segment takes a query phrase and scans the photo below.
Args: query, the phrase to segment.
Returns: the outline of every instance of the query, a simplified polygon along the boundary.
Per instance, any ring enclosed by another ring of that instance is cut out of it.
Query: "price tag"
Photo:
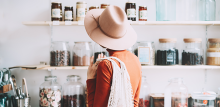
[[[140,21],[137,23],[144,25],[145,23],[145,21]]]
[[[65,25],[72,25],[72,21],[65,21]]]
[[[78,21],[78,25],[84,25],[84,21]]]
[[[59,21],[53,21],[53,25],[59,25]]]

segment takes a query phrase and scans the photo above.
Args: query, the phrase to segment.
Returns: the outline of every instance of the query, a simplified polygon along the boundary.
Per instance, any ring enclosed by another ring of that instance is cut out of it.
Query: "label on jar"
[[[77,8],[77,17],[85,17],[85,8]]]
[[[168,53],[167,51],[167,62],[174,62],[174,54],[172,53]]]
[[[207,57],[220,57],[220,52],[207,52]]]
[[[73,18],[72,11],[65,11],[65,19],[69,19],[72,20]]]
[[[139,19],[147,19],[147,10],[142,10],[140,11],[139,12]]]
[[[8,74],[4,74],[4,82],[8,81]]]
[[[129,18],[136,17],[136,9],[127,9],[127,17]]]
[[[52,17],[54,18],[58,18],[62,17],[61,14],[61,13],[60,9],[52,9]]]
[[[138,47],[138,56],[139,60],[141,63],[142,64],[150,64],[150,47]]]

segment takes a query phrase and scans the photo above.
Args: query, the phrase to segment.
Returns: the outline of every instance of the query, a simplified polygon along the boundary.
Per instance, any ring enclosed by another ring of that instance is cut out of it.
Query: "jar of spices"
[[[150,86],[147,82],[146,76],[142,76],[142,81],[140,93],[139,100],[139,107],[150,107],[150,90],[151,92]]]
[[[154,42],[148,42],[144,41],[142,42],[138,42],[136,43],[134,52],[137,57],[138,57],[140,62],[141,62],[142,65],[154,65],[155,63],[154,64],[155,60],[155,49]]]
[[[51,5],[51,21],[62,21],[62,3],[60,2],[52,2]]]
[[[94,63],[95,63],[97,59],[99,54],[103,53],[107,58],[109,55],[108,50],[107,52],[106,48],[101,47],[99,44],[95,43],[94,48]]]
[[[61,104],[61,95],[62,87],[57,81],[57,77],[55,76],[45,76],[45,82],[40,85],[39,89],[40,91],[39,90],[40,94],[39,92],[40,100],[40,107],[59,107],[63,106]]]
[[[84,21],[85,16],[87,11],[87,3],[83,1],[79,2],[77,2],[76,5],[76,17],[77,21]]]
[[[139,21],[147,21],[147,6],[139,6]]]
[[[179,64],[179,56],[178,49],[176,49],[176,42],[177,40],[173,38],[169,38],[171,39],[159,39],[160,44],[158,45],[160,46],[158,50],[157,51],[157,65],[174,65]]]
[[[182,53],[182,65],[203,65],[203,54],[202,43],[202,39],[200,38],[185,38],[184,40],[185,44],[185,48]]]
[[[206,91],[208,92],[194,92],[192,95],[193,103],[193,107],[220,107],[215,105],[217,104],[215,103],[216,101],[216,93],[211,91]]]
[[[67,82],[62,86],[64,87],[63,92],[63,107],[84,107],[85,103],[84,93],[84,89],[83,85],[80,81],[81,77],[80,79],[80,76],[76,75],[68,75],[67,78]]]
[[[89,7],[89,10],[95,9],[99,9],[99,6],[93,6]]]
[[[64,17],[65,15],[64,20],[65,21],[73,21],[73,6],[65,6],[64,13]]]
[[[107,3],[103,4],[101,4],[101,9],[105,9],[109,6],[111,5]]]
[[[73,66],[89,66],[90,64],[90,59],[92,55],[92,47],[91,42],[75,42],[75,44],[73,48]]]
[[[208,40],[209,44],[209,48],[207,50],[207,65],[220,65],[220,38],[212,38]]]
[[[127,15],[128,20],[136,21],[136,3],[134,2],[126,2],[125,9],[125,11]]]
[[[68,42],[60,41],[55,41],[57,42],[52,42],[51,46],[50,57],[50,66],[70,66],[70,53],[69,44]]]

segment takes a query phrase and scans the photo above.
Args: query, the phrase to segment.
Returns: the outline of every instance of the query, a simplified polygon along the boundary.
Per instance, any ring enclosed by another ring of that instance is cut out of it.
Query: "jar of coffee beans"
[[[50,66],[70,66],[70,54],[69,43],[64,41],[55,41],[57,42],[52,42],[50,54]]]

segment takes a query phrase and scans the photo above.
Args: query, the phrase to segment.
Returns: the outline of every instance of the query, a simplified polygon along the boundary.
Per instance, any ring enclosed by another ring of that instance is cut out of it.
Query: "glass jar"
[[[159,39],[160,44],[158,45],[160,46],[158,50],[157,51],[157,65],[174,65],[179,64],[179,56],[178,49],[176,49],[176,42],[177,40],[173,38],[171,39]]]
[[[70,66],[70,57],[69,44],[68,42],[60,41],[55,41],[57,42],[52,42],[50,54],[50,66]]]
[[[87,3],[83,1],[79,2],[77,2],[76,5],[76,17],[77,21],[84,21],[85,16],[87,11]]]
[[[10,93],[0,93],[0,107],[11,107],[11,104],[10,99],[11,98],[10,95],[11,97]]]
[[[164,102],[165,106],[163,107],[188,107],[188,100],[189,96],[188,95],[188,91],[187,87],[183,84],[183,79],[181,78],[173,78],[169,80],[170,84],[166,87],[165,92],[165,100]]]
[[[176,0],[156,0],[156,21],[176,21]]]
[[[202,39],[200,38],[185,38],[184,40],[185,44],[185,48],[182,53],[182,65],[203,65],[203,54],[202,43]]]
[[[73,6],[65,6],[64,13],[64,17],[65,15],[64,20],[65,21],[73,21]]]
[[[154,65],[155,63],[154,64],[155,60],[155,51],[154,42],[149,42],[143,41],[145,42],[137,42],[136,46],[135,44],[135,49],[134,51],[135,55],[139,58],[139,62],[140,61],[142,65]]]
[[[88,94],[87,85],[85,88],[85,103],[86,107],[90,107],[88,105]]]
[[[128,20],[135,21],[136,21],[136,3],[134,2],[126,2],[125,9],[125,11],[127,15]]]
[[[89,10],[95,9],[99,9],[99,6],[91,6],[90,5]]]
[[[107,3],[103,4],[101,4],[101,9],[105,9],[109,6],[111,5]]]
[[[216,100],[216,107],[220,107],[220,88],[218,88],[218,94]]]
[[[205,21],[206,17],[206,0],[199,0],[197,1],[198,5],[197,3],[198,9],[198,21]]]
[[[208,40],[209,44],[209,48],[207,50],[207,65],[220,65],[220,38],[212,38]]]
[[[147,6],[139,6],[139,21],[147,21]]]
[[[177,3],[176,8],[176,20],[179,21],[196,21],[197,19],[197,0],[177,0],[176,3],[177,1],[176,5]]]
[[[61,95],[62,87],[57,81],[57,77],[55,76],[45,76],[45,81],[44,83],[40,85],[39,90],[40,101],[40,105],[38,106],[43,107],[61,107]]]
[[[205,20],[208,21],[215,21],[216,19],[216,4],[215,0],[206,0],[206,9],[205,13],[206,11],[206,16]]]
[[[67,77],[67,81],[64,85],[63,96],[63,106],[66,107],[84,107],[85,102],[84,95],[84,89],[83,85],[80,81],[81,78],[77,75],[68,75]]]
[[[107,52],[106,48],[100,46],[99,44],[95,43],[94,48],[94,63],[95,63],[97,59],[99,54],[103,53],[107,58],[109,55],[108,50]]]
[[[211,91],[206,91],[208,92],[196,92],[192,94],[193,103],[193,107],[216,107],[215,104],[216,106],[215,102],[216,98],[216,93]]]
[[[139,98],[139,107],[150,107],[150,90],[151,92],[150,86],[147,82],[146,76],[142,76],[142,82]]]
[[[75,44],[73,48],[73,66],[89,66],[90,64],[90,59],[92,55],[92,47],[91,42],[75,42]]]
[[[62,21],[62,3],[60,2],[52,2],[51,5],[51,21]]]
[[[160,93],[154,93],[150,94],[150,107],[164,107],[164,94]]]

